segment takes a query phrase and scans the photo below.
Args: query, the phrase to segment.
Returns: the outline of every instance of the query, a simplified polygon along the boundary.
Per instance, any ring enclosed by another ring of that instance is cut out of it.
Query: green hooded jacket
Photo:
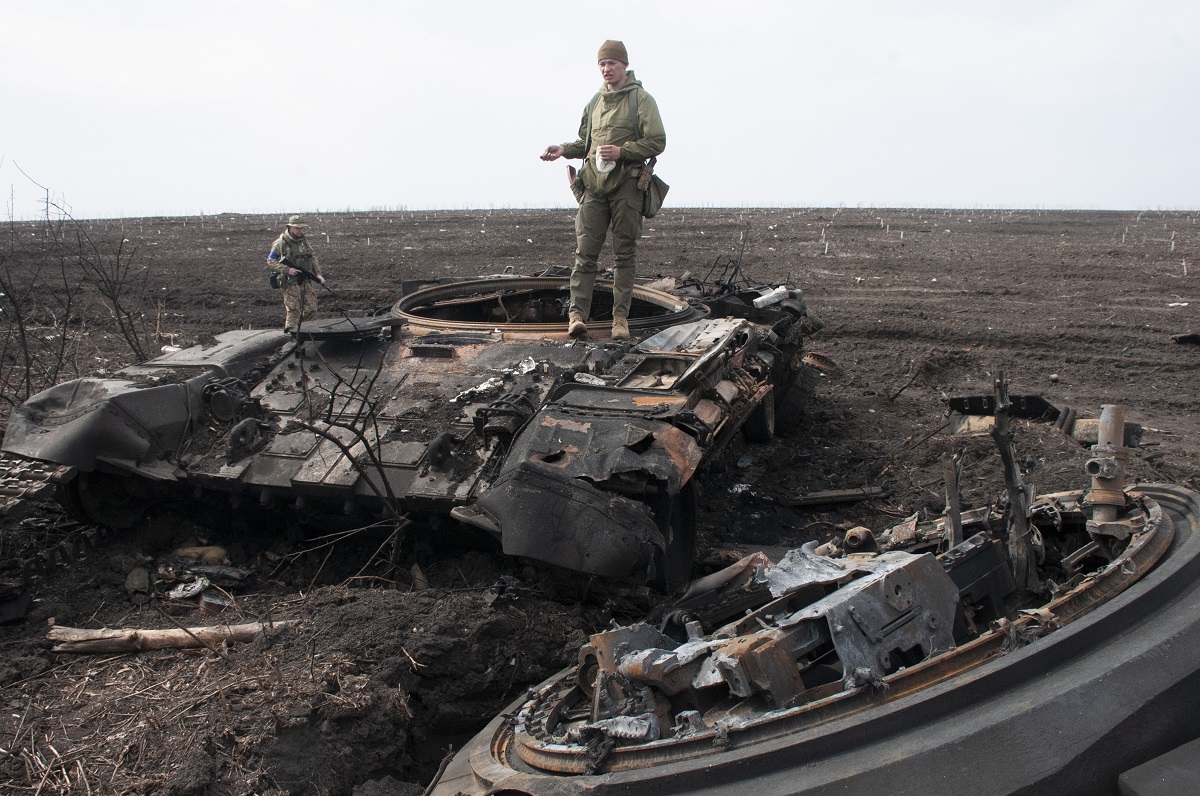
[[[620,88],[612,92],[605,86],[584,109],[579,130],[579,137],[576,141],[564,144],[564,158],[585,158],[585,163],[579,172],[587,189],[608,193],[614,192],[625,178],[635,178],[640,172],[640,166],[649,158],[659,155],[665,150],[666,134],[656,102],[630,70],[627,74],[627,82]],[[622,156],[615,169],[602,175],[595,167],[595,149],[602,144],[614,144],[622,147]],[[629,94],[636,91],[637,120],[635,124]]]

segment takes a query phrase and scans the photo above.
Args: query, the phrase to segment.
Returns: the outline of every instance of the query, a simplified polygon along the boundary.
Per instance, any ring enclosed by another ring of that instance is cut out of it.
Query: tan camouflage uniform
[[[598,260],[607,233],[611,227],[614,258],[614,316],[628,317],[636,271],[636,245],[641,236],[643,220],[641,213],[643,192],[637,189],[637,179],[646,160],[663,152],[666,144],[665,129],[656,103],[629,69],[625,84],[613,92],[603,87],[594,102],[585,107],[577,141],[563,144],[565,158],[586,158],[580,174],[586,190],[575,221],[577,245],[571,279],[571,308],[585,319],[590,317],[592,293],[598,267]],[[622,146],[622,156],[615,169],[601,174],[595,166],[595,149],[604,143]],[[637,91],[637,121],[635,125],[629,94]]]
[[[286,257],[291,261],[321,276],[318,259],[305,238],[295,238],[286,229],[273,243],[267,260],[283,285],[282,291],[285,310],[285,329],[295,330],[301,322],[314,319],[317,309],[316,284],[300,276],[287,274],[288,266],[282,264],[281,259]]]

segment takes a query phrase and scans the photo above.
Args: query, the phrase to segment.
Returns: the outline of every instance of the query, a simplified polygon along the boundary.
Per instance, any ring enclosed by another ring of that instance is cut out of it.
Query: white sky
[[[865,0],[640,0],[627,4],[492,1],[274,0],[0,0],[0,178],[8,216],[37,217],[44,194],[17,166],[80,217],[373,209],[565,207],[571,203],[562,165],[537,159],[545,145],[574,139],[583,106],[600,84],[594,54],[604,38],[624,39],[636,74],[660,105],[669,140],[658,171],[670,184],[672,206],[884,206],[1190,209],[1200,207],[1200,5],[1192,0],[1012,0],[1004,2]]]

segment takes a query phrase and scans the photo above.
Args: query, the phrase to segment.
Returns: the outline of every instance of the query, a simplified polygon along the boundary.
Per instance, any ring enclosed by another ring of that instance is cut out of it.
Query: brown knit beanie
[[[628,65],[629,59],[625,45],[621,41],[615,40],[606,40],[601,46],[598,53],[597,61],[609,59],[617,60]]]

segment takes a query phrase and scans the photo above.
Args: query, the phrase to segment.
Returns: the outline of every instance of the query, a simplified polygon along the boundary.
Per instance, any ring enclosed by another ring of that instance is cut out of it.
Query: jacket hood
[[[628,70],[626,82],[621,88],[611,91],[608,89],[606,84],[602,83],[600,90],[600,94],[607,98],[612,98],[626,93],[634,88],[641,88],[642,85],[635,75],[633,70]]]

